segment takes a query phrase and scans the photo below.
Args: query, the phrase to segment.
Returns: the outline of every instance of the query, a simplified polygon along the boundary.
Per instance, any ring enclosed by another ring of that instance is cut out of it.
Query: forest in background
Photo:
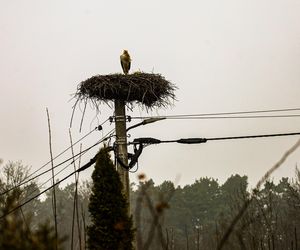
[[[216,179],[205,177],[200,177],[192,184],[176,188],[172,182],[166,181],[156,186],[152,179],[147,180],[145,176],[141,175],[139,184],[132,184],[130,200],[133,218],[137,227],[137,244],[141,243],[147,249],[161,249],[162,244],[167,250],[184,249],[216,249],[218,243],[234,218],[248,199],[250,194],[247,176],[232,175],[222,185]],[[282,178],[277,184],[270,180],[266,182],[261,190],[257,190],[251,203],[227,240],[224,249],[299,249],[300,227],[300,171],[296,169],[294,179]],[[0,220],[0,247],[11,240],[16,244],[20,244],[20,248],[14,249],[24,249],[25,242],[29,239],[33,242],[53,242],[54,234],[53,211],[53,192],[48,190],[43,200],[35,199],[9,215]],[[57,220],[58,224],[58,235],[61,240],[60,249],[70,249],[73,240],[73,249],[85,249],[86,235],[86,227],[90,222],[88,208],[89,197],[91,192],[91,183],[87,181],[79,184],[77,196],[75,194],[75,182],[63,187],[56,187]],[[5,214],[12,208],[40,192],[39,183],[33,181],[10,192],[5,192],[23,181],[29,174],[29,168],[18,162],[11,162],[1,167],[0,197],[1,215]],[[73,201],[76,196],[77,203]]]

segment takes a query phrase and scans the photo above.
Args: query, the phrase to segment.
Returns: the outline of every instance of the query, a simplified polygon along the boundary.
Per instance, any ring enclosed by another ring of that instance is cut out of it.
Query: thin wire
[[[52,180],[52,177],[48,179],[37,187],[34,191],[29,194],[28,196],[30,196],[41,188],[47,183]],[[65,170],[74,163],[72,162],[70,163],[56,173],[54,176],[55,177]],[[80,156],[78,156],[75,161],[77,161],[77,158],[78,160]],[[24,197],[21,201],[25,199]]]
[[[80,159],[84,154],[88,152],[87,150],[84,150],[82,154],[78,154],[74,155],[73,161],[71,162],[66,166],[55,174],[54,177],[56,177],[58,175],[70,166],[79,159],[80,161]],[[95,144],[92,147],[88,148],[89,150],[93,147],[97,145],[111,137],[112,135],[109,134],[113,133],[111,132],[115,130],[116,129],[113,129],[105,135],[105,139],[104,136]],[[51,177],[40,185],[33,191],[28,195],[29,197],[37,191],[39,191],[44,185],[50,181],[51,181],[52,177]],[[21,201],[25,200],[25,196],[24,198],[19,201]],[[77,156],[76,160],[75,157],[75,156]],[[107,135],[111,135],[109,136]]]
[[[267,115],[249,116],[250,115],[244,116],[219,116],[213,117],[215,116],[197,117],[177,117],[179,118],[175,117],[171,117],[166,119],[251,119],[268,118],[285,118],[300,117],[300,113],[299,115],[294,115],[294,114],[292,115]]]
[[[62,179],[58,181],[49,187],[31,198],[19,205],[9,211],[5,214],[1,216],[0,215],[0,220],[7,216],[8,215],[22,207],[35,199],[45,193],[70,177],[74,174],[78,172],[78,173],[86,169],[87,167],[86,165],[91,165],[88,163],[75,171],[66,176]],[[101,139],[98,144],[109,138],[107,137],[102,139]],[[107,133],[110,134],[111,132]]]
[[[50,169],[46,170],[43,172],[29,179],[28,179],[1,193],[0,192],[0,196],[1,196],[23,185],[45,174],[51,171],[51,167]],[[101,143],[101,140],[100,140],[93,145],[87,148],[81,152],[74,155],[74,157],[76,157],[84,154],[91,149]],[[72,157],[69,158],[58,164],[53,167],[54,169],[73,159],[73,155]],[[111,131],[107,133],[107,135],[112,133],[114,130],[113,128]],[[72,162],[67,165],[68,166],[69,166],[74,162]],[[54,175],[56,176],[58,173]],[[48,179],[47,183],[49,181]],[[108,138],[110,138],[109,136]]]
[[[55,177],[65,170],[75,162],[81,158],[86,152],[87,154],[87,151],[81,151],[83,152],[82,154],[78,154],[75,156],[77,156],[76,160],[75,158],[73,158],[74,160],[67,165],[56,173],[54,176]],[[50,178],[40,185],[38,187],[33,193],[41,188],[47,183],[50,181],[51,181],[52,177]],[[96,144],[92,145],[95,146],[101,143],[104,139],[99,140]],[[29,195],[30,196],[32,193]]]
[[[143,117],[143,119],[156,118],[164,118],[170,120],[195,120],[199,119],[203,120],[216,119],[250,119],[269,118],[287,118],[300,117],[300,114],[282,115],[253,115],[239,116],[233,115],[235,116],[211,116],[207,116],[203,114],[204,115],[195,116],[197,115],[175,116],[159,116]],[[132,117],[132,119],[140,119],[140,117]]]
[[[97,127],[93,130],[92,130],[85,135],[79,139],[72,145],[67,148],[53,158],[53,160],[57,159],[60,156],[69,150],[70,148],[78,143],[84,139],[92,133],[97,130],[98,127]],[[39,168],[29,175],[28,175],[26,179],[31,177],[31,176],[35,174],[45,167],[50,163],[51,163],[51,160],[50,160]],[[101,126],[105,124],[109,119],[110,118],[106,119],[102,124],[99,125]]]
[[[287,133],[273,134],[269,134],[253,135],[241,136],[223,137],[208,138],[205,140],[209,141],[226,140],[243,139],[261,138],[275,137],[292,136],[300,135],[300,132],[296,132],[294,133]]]
[[[285,112],[298,111],[300,111],[300,108],[288,108],[286,109],[278,109],[260,110],[243,111],[229,112],[223,112],[209,113],[191,114],[183,114],[164,116],[144,116],[130,117],[133,119],[143,119],[150,118],[163,117],[168,118],[187,117],[192,117],[211,116],[230,115],[248,114],[263,113]]]
[[[0,215],[0,220],[7,216],[8,215],[22,207],[33,200],[40,196],[54,187],[58,185],[65,180],[72,176],[75,172],[73,172],[71,173],[62,179],[58,181],[52,185],[48,188],[38,194],[34,196],[28,200],[17,206],[9,211],[5,214],[1,216]],[[76,171],[78,171],[77,169]]]
[[[27,180],[20,183],[9,189],[8,189],[5,191],[1,193],[0,192],[0,196],[1,196],[21,186],[41,176],[51,171],[51,169],[49,169],[29,179],[27,179]],[[69,158],[58,164],[54,166],[54,169],[62,165],[72,159],[74,158],[72,157],[70,158]]]
[[[270,134],[250,135],[238,136],[222,137],[202,138],[189,138],[173,140],[160,140],[153,138],[139,138],[135,139],[135,141],[128,143],[128,145],[144,143],[149,144],[171,143],[192,144],[198,144],[205,143],[208,141],[214,141],[229,140],[242,139],[263,138],[274,137],[293,136],[300,135],[300,132],[294,132],[292,133],[288,133]],[[144,141],[144,142],[141,141],[145,140]]]

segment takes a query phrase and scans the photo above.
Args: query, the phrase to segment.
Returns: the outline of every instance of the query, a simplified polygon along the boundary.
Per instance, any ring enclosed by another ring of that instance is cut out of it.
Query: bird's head
[[[129,55],[128,54],[128,50],[123,50],[123,54]]]

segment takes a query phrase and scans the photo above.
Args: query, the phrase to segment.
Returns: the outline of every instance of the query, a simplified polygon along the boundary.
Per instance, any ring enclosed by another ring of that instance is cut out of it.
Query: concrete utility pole
[[[80,83],[76,94],[77,100],[73,108],[73,114],[78,103],[83,102],[86,104],[90,101],[94,104],[97,110],[99,103],[114,102],[115,110],[115,126],[116,132],[115,153],[118,158],[118,160],[116,168],[119,174],[123,187],[124,194],[129,202],[130,201],[129,192],[130,188],[129,181],[129,175],[127,167],[128,165],[127,140],[127,131],[136,127],[160,120],[161,118],[151,118],[132,126],[126,131],[126,118],[125,106],[126,102],[139,104],[149,109],[164,107],[171,105],[171,101],[175,99],[174,91],[177,87],[158,74],[138,72],[140,73],[127,74],[130,67],[130,56],[128,61],[127,59],[127,65],[128,69],[123,72],[126,74],[120,74],[98,75],[91,77]],[[132,167],[136,160],[134,157],[135,161],[131,162]],[[124,67],[124,57],[123,65]]]
[[[128,75],[130,67],[130,57],[125,50],[121,62],[124,74],[119,74],[99,75],[93,76],[80,83],[77,89],[76,95],[77,99],[73,109],[72,120],[75,109],[78,103],[83,102],[86,104],[90,101],[94,104],[97,110],[102,102],[107,103],[114,102],[115,110],[115,122],[116,138],[114,151],[118,159],[116,164],[116,168],[123,185],[123,193],[129,203],[128,215],[130,215],[130,198],[129,173],[127,167],[131,167],[136,163],[138,158],[141,153],[143,148],[142,144],[135,148],[134,153],[131,158],[131,161],[128,165],[127,138],[127,131],[136,127],[154,122],[164,118],[150,118],[143,121],[130,127],[126,130],[126,118],[125,106],[126,102],[140,105],[150,110],[155,108],[166,107],[172,104],[176,99],[174,93],[176,86],[164,78],[162,75],[158,74],[139,72]],[[115,216],[113,213],[111,216]]]
[[[115,100],[115,118],[116,140],[116,153],[119,159],[127,166],[128,164],[127,137],[126,128],[126,118],[125,105],[125,101],[119,100]],[[124,193],[126,195],[128,202],[129,200],[129,176],[128,171],[121,166],[117,160],[117,164],[116,167],[123,185],[123,189]]]

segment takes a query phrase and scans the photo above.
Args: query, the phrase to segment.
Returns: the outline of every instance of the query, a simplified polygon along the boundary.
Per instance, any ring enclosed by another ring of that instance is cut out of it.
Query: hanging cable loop
[[[134,154],[128,153],[128,158],[130,161],[128,165],[124,163],[122,159],[118,156],[117,151],[117,149],[115,145],[114,148],[115,157],[117,161],[122,167],[128,171],[129,170],[133,168],[138,161],[138,159],[142,152],[144,147],[142,143],[139,143],[137,148],[137,144],[134,145]]]

